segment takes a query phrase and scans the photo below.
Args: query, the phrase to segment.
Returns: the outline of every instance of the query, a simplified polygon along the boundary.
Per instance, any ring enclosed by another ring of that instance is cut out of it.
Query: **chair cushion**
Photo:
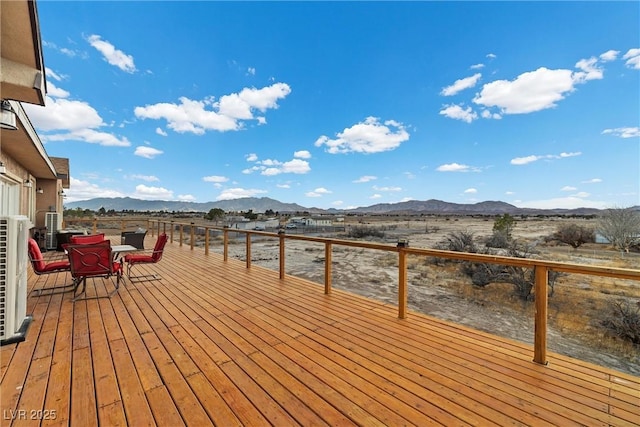
[[[90,244],[103,242],[105,240],[105,236],[104,232],[99,234],[91,235],[75,235],[70,237],[70,243],[75,244]]]
[[[152,255],[138,254],[129,254],[124,257],[125,262],[129,264],[142,263],[153,263],[154,259]]]
[[[116,274],[118,272],[122,273],[123,270],[122,265],[120,262],[116,262],[114,261],[112,265],[113,265],[113,270]]]
[[[45,269],[46,265],[39,247],[37,243],[34,239],[30,238],[28,242],[28,251],[30,260],[31,260],[34,271],[39,273]]]
[[[39,272],[44,273],[49,273],[60,270],[61,271],[70,269],[70,263],[67,261],[55,261],[45,265],[44,268],[39,271]]]

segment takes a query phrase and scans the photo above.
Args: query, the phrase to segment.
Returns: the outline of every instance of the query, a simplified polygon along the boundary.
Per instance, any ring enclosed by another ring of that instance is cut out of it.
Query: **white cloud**
[[[468,172],[476,170],[476,169],[471,167],[467,165],[455,163],[451,163],[449,164],[445,164],[441,165],[436,168],[436,171],[445,172]]]
[[[133,174],[135,175],[131,175],[130,178],[133,179],[141,180],[149,182],[154,182],[159,181],[159,178],[153,175],[145,175]]]
[[[575,81],[581,83],[590,80],[603,79],[603,69],[599,66],[597,58],[593,57],[587,59],[582,59],[576,63],[576,67],[582,71],[574,73],[573,77]]]
[[[163,151],[147,146],[137,146],[134,152],[134,155],[149,159],[152,159],[161,154],[163,154]]]
[[[450,104],[452,105],[445,105],[443,109],[438,114],[454,119],[461,120],[465,122],[470,123],[478,117],[477,113],[475,113],[470,107],[464,108],[459,105]]]
[[[110,43],[101,39],[101,36],[97,35],[90,35],[87,40],[90,44],[92,46],[100,52],[108,63],[117,67],[125,72],[132,73],[136,71],[136,66],[135,68],[133,57],[124,53],[123,51],[117,49]]]
[[[148,186],[141,184],[136,186],[134,195],[133,197],[142,199],[151,200],[169,200],[173,199],[173,191],[166,189],[162,187],[156,187]]]
[[[68,98],[71,94],[67,91],[57,87],[53,83],[49,81],[47,84],[47,92],[50,96],[58,98]]]
[[[158,127],[157,127],[155,131],[156,134],[163,136],[168,136],[167,132],[165,132],[162,128]]]
[[[314,142],[316,147],[327,146],[326,151],[332,154],[355,152],[360,153],[375,153],[393,150],[399,147],[401,143],[409,140],[409,135],[402,124],[392,120],[388,120],[381,124],[378,118],[372,117],[368,117],[365,121],[356,124],[349,128],[345,129],[336,135],[336,140],[323,135]]]
[[[603,62],[607,62],[615,60],[620,52],[616,50],[610,50],[600,55],[599,57]]]
[[[274,109],[278,107],[277,100],[286,97],[291,91],[290,87],[283,83],[277,83],[261,89],[245,88],[239,93],[221,96],[219,103],[210,98],[199,101],[183,97],[179,98],[180,104],[166,103],[161,103],[134,108],[134,113],[138,118],[147,119],[162,119],[167,121],[167,127],[179,133],[184,133],[188,132],[201,135],[210,130],[223,132],[243,129],[243,120],[254,119],[253,110],[264,112],[268,109]],[[261,121],[264,123],[264,117]]]
[[[378,199],[382,198],[382,195],[378,194],[374,194],[369,197],[371,199]]]
[[[221,183],[228,182],[229,178],[222,176],[206,176],[201,179],[205,182]]]
[[[178,200],[188,202],[192,202],[196,201],[196,197],[192,195],[188,194],[184,195],[178,195],[177,198]]]
[[[70,189],[65,190],[66,202],[73,202],[81,200],[88,200],[88,199],[105,197],[110,198],[119,197],[123,197],[126,195],[116,190],[102,188],[87,181],[76,179],[72,177],[70,179]]]
[[[318,188],[315,189],[315,190],[305,193],[305,196],[310,197],[321,197],[324,195],[331,194],[332,192],[322,187]]]
[[[251,153],[245,156],[245,157],[247,161],[252,162],[256,161],[258,160],[258,156],[254,153]]]
[[[573,74],[570,70],[552,70],[542,67],[534,71],[523,73],[513,81],[503,80],[497,80],[484,85],[480,93],[475,96],[472,102],[487,107],[496,107],[504,114],[520,114],[529,113],[555,107],[557,102],[564,99],[564,94],[573,90],[575,82]]]
[[[582,155],[582,152],[574,152],[568,153],[564,152],[557,155],[551,155],[553,154],[545,155],[529,155],[529,156],[513,158],[510,162],[510,164],[515,165],[523,165],[531,163],[539,160],[546,159],[550,160],[574,157]]]
[[[383,187],[375,186],[375,184],[372,188],[377,191],[388,192],[397,192],[402,191],[402,188],[400,187]]]
[[[234,188],[230,188],[222,191],[219,196],[216,197],[216,200],[231,200],[241,198],[249,197],[253,197],[257,196],[268,192],[264,190],[252,189]]]
[[[51,69],[47,67],[45,67],[45,73],[48,80],[47,81],[47,88],[49,92],[49,89],[50,79],[53,79],[57,81],[61,81],[65,79],[67,77],[58,74]]]
[[[255,75],[256,73],[256,69],[253,67],[248,67],[247,72],[247,73],[251,75]]]
[[[276,187],[285,189],[289,189],[291,188],[290,184],[284,183],[286,184],[277,184]]]
[[[303,160],[298,159],[294,159],[287,162],[284,162],[281,166],[281,173],[285,173],[304,174],[308,173],[311,169],[308,162]]]
[[[565,192],[569,191],[573,191],[577,190],[577,188],[572,186],[563,186],[565,187],[561,188],[561,191]]]
[[[640,137],[640,127],[620,127],[622,128],[609,129],[605,129],[601,134],[611,134],[623,138],[631,138]]]
[[[481,77],[481,73],[477,73],[472,76],[457,80],[453,84],[442,89],[441,95],[446,96],[451,96],[456,94],[466,89],[474,87],[478,81]]]
[[[375,176],[370,176],[366,175],[361,177],[356,180],[352,181],[354,183],[364,183],[369,182],[373,180],[375,180],[378,178]]]
[[[530,156],[514,158],[509,162],[513,165],[522,165],[534,162],[540,159],[541,157],[542,156],[531,155]]]
[[[80,129],[65,133],[40,135],[43,142],[60,141],[66,141],[73,140],[105,146],[110,146],[127,147],[131,145],[130,141],[125,137],[119,138],[110,133],[100,132],[93,129]]]
[[[636,69],[640,70],[640,48],[632,48],[634,49],[629,49],[625,55],[622,58],[627,60],[625,64],[628,68]]]
[[[104,122],[95,109],[85,102],[62,99],[57,99],[47,96],[45,99],[45,108],[25,103],[23,105],[35,127],[42,131],[71,130],[76,130],[88,128],[95,128],[103,126]]]
[[[601,183],[602,181],[602,179],[598,178],[594,178],[589,180],[584,181],[580,182],[584,184],[588,184]]]
[[[470,69],[481,69],[485,67],[485,65],[481,63],[477,63],[479,64],[475,64],[471,66],[470,65]]]
[[[473,188],[469,188],[463,191],[464,194],[475,194],[479,191],[477,189]]]
[[[294,157],[296,158],[307,159],[311,158],[311,154],[309,151],[305,150],[302,150],[294,152]]]
[[[490,53],[485,56],[490,59],[494,59],[497,58],[497,55],[493,54],[494,53]]]

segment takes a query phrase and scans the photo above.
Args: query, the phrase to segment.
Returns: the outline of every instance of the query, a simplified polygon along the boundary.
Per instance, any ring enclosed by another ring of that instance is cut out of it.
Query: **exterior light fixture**
[[[40,187],[38,187],[36,191],[38,194],[43,194],[43,189]]]
[[[0,125],[0,129],[13,130],[17,130],[16,121],[16,114],[8,100],[2,100],[1,105]]]
[[[6,168],[3,162],[0,161],[0,174],[6,174]]]
[[[64,191],[62,189],[58,191],[58,195],[64,195]]]
[[[24,187],[28,188],[32,188],[32,182],[29,180],[25,180],[24,183]]]

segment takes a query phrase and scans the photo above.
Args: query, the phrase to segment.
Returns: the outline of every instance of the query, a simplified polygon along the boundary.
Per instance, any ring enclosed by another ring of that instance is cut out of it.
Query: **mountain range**
[[[96,211],[103,207],[105,210],[124,211],[153,212],[163,211],[168,212],[208,212],[212,209],[218,208],[228,212],[246,212],[250,210],[256,213],[260,213],[270,210],[281,213],[306,212],[313,214],[327,213],[386,214],[426,214],[497,215],[507,213],[513,215],[591,215],[599,213],[600,209],[588,208],[564,209],[540,209],[522,208],[500,201],[487,201],[471,204],[460,204],[431,199],[424,201],[414,200],[395,203],[385,203],[351,209],[325,209],[304,207],[295,203],[284,203],[277,200],[265,197],[258,198],[252,197],[212,202],[189,202],[179,201],[145,200],[126,197],[122,198],[97,198],[64,204],[66,209],[87,209]],[[640,210],[640,206],[634,208]]]

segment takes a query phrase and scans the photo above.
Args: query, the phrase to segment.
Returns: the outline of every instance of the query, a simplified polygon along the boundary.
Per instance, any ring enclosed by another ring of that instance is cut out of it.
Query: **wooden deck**
[[[281,281],[275,272],[234,260],[223,262],[223,255],[169,243],[162,261],[153,268],[161,274],[162,281],[126,283],[113,298],[73,302],[69,294],[28,298],[28,311],[35,317],[24,342],[0,348],[1,425],[141,426],[145,425],[192,426],[272,425],[279,426],[356,425],[371,426],[426,425],[640,426],[640,378],[551,353],[547,367],[532,362],[533,350],[530,346],[415,313],[399,321],[396,307],[337,290],[326,296],[321,285],[293,277]],[[70,282],[70,275],[29,276],[30,289]],[[103,295],[112,289],[112,283],[98,280],[89,289]]]

